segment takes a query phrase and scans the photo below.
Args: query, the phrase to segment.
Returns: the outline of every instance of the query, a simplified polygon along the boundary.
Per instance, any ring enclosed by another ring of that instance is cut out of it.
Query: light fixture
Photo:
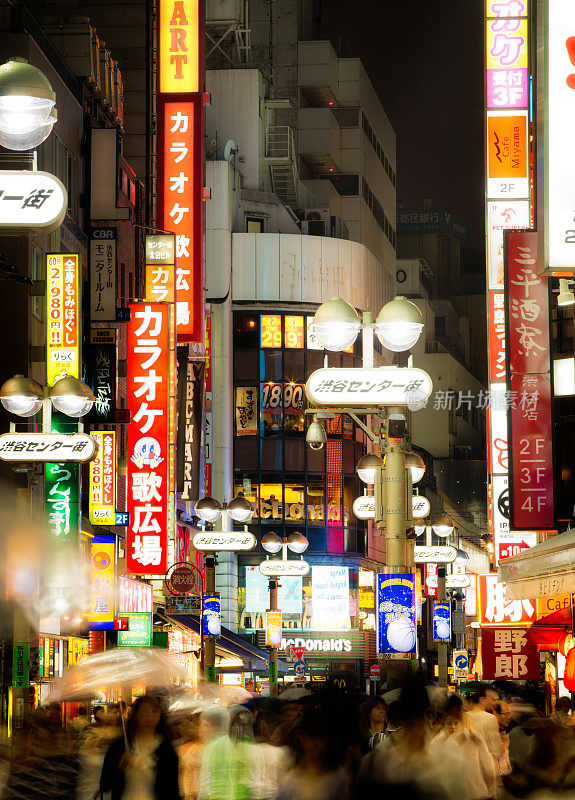
[[[560,290],[557,299],[557,304],[562,307],[575,304],[575,296],[573,292],[570,288],[574,283],[574,281],[569,279],[559,279]]]
[[[360,317],[354,308],[340,297],[334,297],[322,304],[316,311],[311,328],[325,349],[336,352],[345,350],[351,346],[357,338],[361,327]]]
[[[432,524],[433,531],[440,537],[446,537],[450,536],[453,532],[454,526],[454,522],[449,516],[445,514],[441,514]]]
[[[307,537],[300,532],[294,532],[288,537],[287,541],[287,545],[289,549],[293,552],[297,554],[301,554],[307,550],[309,543]]]
[[[239,523],[246,523],[254,517],[255,510],[249,501],[240,493],[227,504],[227,510],[233,520]]]
[[[325,428],[315,417],[314,419],[310,424],[306,433],[306,441],[311,448],[317,450],[322,449],[327,439]]]
[[[3,407],[10,413],[23,417],[29,417],[34,415],[40,410],[44,396],[42,388],[37,382],[33,380],[18,374],[4,383],[0,389],[0,401]]]
[[[377,470],[383,466],[383,460],[375,454],[371,453],[363,456],[359,461],[356,467],[357,474],[364,483],[371,485],[375,483]]]
[[[29,149],[37,146],[48,137],[57,118],[55,107],[56,96],[46,76],[38,69],[23,59],[13,59],[0,66],[0,144],[8,149],[20,151]]]
[[[469,560],[469,554],[460,548],[456,548],[456,555],[455,562],[461,564],[466,564]]]
[[[412,484],[418,483],[424,476],[426,469],[425,463],[421,457],[415,453],[411,452],[406,454],[405,459],[405,467],[410,469],[411,472]]]
[[[423,318],[421,312],[417,306],[402,296],[398,296],[388,303],[381,309],[375,324],[376,335],[383,346],[388,349],[395,352],[401,352],[409,349],[415,345],[423,328]]]
[[[269,532],[263,536],[261,542],[263,549],[270,553],[274,554],[279,552],[282,547],[282,541],[280,537],[276,534],[272,532]]]
[[[426,530],[426,525],[414,525],[414,530],[417,537],[421,536]]]
[[[204,521],[212,523],[218,520],[222,512],[221,504],[216,500],[209,496],[205,496],[197,501],[195,505],[195,514]]]
[[[494,552],[494,547],[493,542],[489,541],[486,545],[486,550],[487,548],[488,553],[493,554]]]
[[[84,382],[73,376],[68,375],[56,382],[49,391],[49,395],[56,410],[69,416],[77,418],[81,417],[88,413],[96,400],[92,391]]]

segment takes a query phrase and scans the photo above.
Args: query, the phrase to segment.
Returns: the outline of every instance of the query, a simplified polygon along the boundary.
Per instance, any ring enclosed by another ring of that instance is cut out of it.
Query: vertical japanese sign
[[[540,680],[540,661],[537,645],[529,642],[527,629],[518,628],[496,628],[483,630],[481,643],[482,665],[482,676],[484,680]]]
[[[116,464],[115,431],[92,431],[91,435],[98,444],[98,451],[95,459],[90,462],[89,515],[91,524],[115,525],[115,480]]]
[[[549,292],[547,278],[537,275],[537,231],[512,231],[506,233],[506,304],[509,310],[508,325],[508,369],[510,381],[511,408],[509,422],[509,452],[511,472],[511,488],[510,501],[512,526],[517,529],[554,529],[552,394],[549,319]]]
[[[205,364],[201,362],[190,362],[187,358],[179,365],[178,375],[179,389],[178,404],[179,408],[178,437],[178,468],[177,472],[178,480],[178,490],[180,499],[186,501],[196,500],[200,495],[200,477],[203,403],[205,383]]]
[[[516,626],[530,624],[536,621],[537,617],[536,601],[530,599],[510,601],[506,600],[505,595],[506,583],[498,581],[498,574],[477,574],[477,615],[481,627]]]
[[[489,474],[488,492],[491,498],[498,491],[498,504],[488,502],[488,519],[490,533],[510,524],[500,512],[499,494],[507,487],[508,466],[507,459],[507,420],[509,412],[506,360],[506,313],[504,291],[504,230],[530,227],[531,221],[531,170],[529,124],[529,0],[486,0],[485,40],[486,46],[486,117],[485,121],[486,143],[486,268],[488,292],[488,369],[490,396],[487,421]],[[496,545],[495,556],[497,561],[498,549]]]
[[[96,535],[90,545],[91,551],[91,580],[90,626],[91,630],[112,630],[113,626],[115,607],[115,535]]]
[[[540,273],[575,269],[575,154],[571,135],[575,127],[575,4],[569,0],[538,0],[538,62],[537,66],[538,106],[541,110],[538,116],[538,173],[537,177],[538,203],[539,258],[538,265]]]
[[[211,315],[207,314],[206,319],[205,339],[206,357],[205,407],[205,434],[204,447],[205,469],[205,487],[206,493],[211,497],[212,491],[212,387],[212,348]]]
[[[169,306],[165,304],[135,304],[130,306],[131,318],[128,328],[128,406],[132,415],[128,430],[128,456],[127,509],[130,514],[130,524],[127,530],[127,572],[138,574],[164,574],[167,568],[168,480],[168,417],[169,381]]]
[[[235,412],[236,436],[253,436],[257,435],[258,427],[258,387],[253,386],[249,387],[236,387],[235,394]]]
[[[53,254],[47,256],[47,360],[47,382],[50,386],[67,375],[79,376],[80,366],[80,320],[79,283],[79,254]]]
[[[86,366],[88,380],[95,397],[95,404],[84,419],[88,422],[99,424],[103,423],[116,422],[116,415],[117,403],[116,399],[117,375],[117,357],[116,328],[96,328],[90,330],[89,355]]]
[[[61,543],[68,544],[77,544],[79,539],[80,514],[79,495],[79,473],[77,464],[59,463],[47,463],[45,477],[45,501],[47,522],[49,533]]]
[[[176,255],[174,235],[158,234],[146,236],[145,299],[154,302],[175,302],[174,292],[175,280],[175,261]]]
[[[91,229],[90,238],[90,309],[92,322],[116,320],[116,280],[117,258],[117,228],[111,227],[99,227]]]
[[[415,585],[415,577],[413,573],[405,573],[389,574],[385,573],[377,575],[377,651],[384,654],[387,659],[409,659],[416,655],[417,649]]]

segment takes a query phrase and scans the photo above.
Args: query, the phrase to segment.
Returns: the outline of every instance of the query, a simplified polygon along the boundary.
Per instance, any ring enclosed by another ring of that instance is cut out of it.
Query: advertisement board
[[[116,281],[117,259],[117,244],[118,232],[116,227],[97,227],[90,230],[90,318],[92,323],[103,321],[116,321]]]
[[[79,281],[79,254],[48,254],[47,259],[46,281],[47,321],[46,325],[47,337],[46,364],[48,385],[53,386],[55,382],[67,375],[79,377],[80,361],[80,333],[81,329],[80,316]]]
[[[312,616],[311,629],[316,630],[346,630],[351,628],[349,594],[349,567],[313,565],[311,569],[312,575]]]
[[[92,524],[101,525],[115,525],[115,493],[116,471],[116,456],[115,431],[92,431],[91,435],[97,442],[98,448],[96,456],[90,463],[89,510],[89,519]]]
[[[96,535],[90,545],[91,558],[90,579],[90,611],[89,616],[90,628],[94,630],[112,630],[115,612],[115,536],[111,534]]]
[[[282,638],[282,611],[271,611],[267,610],[265,614],[265,620],[266,646],[279,648]]]
[[[377,651],[384,654],[388,658],[410,659],[416,655],[417,649],[415,583],[415,577],[413,573],[385,573],[377,575]]]
[[[481,627],[500,627],[523,626],[533,623],[538,618],[536,602],[530,599],[507,601],[505,594],[506,583],[498,581],[498,574],[478,574],[477,579],[477,616]]]
[[[540,661],[537,646],[529,641],[527,629],[518,628],[497,628],[482,630],[481,652],[482,660],[482,676],[484,680],[540,680]]]
[[[253,613],[264,613],[269,607],[269,578],[263,575],[257,566],[246,566],[246,612]],[[291,614],[302,615],[302,576],[283,576],[278,586],[278,605],[284,614]]]
[[[437,642],[451,641],[451,606],[450,602],[436,601],[433,604],[432,622],[433,640]]]
[[[202,600],[202,625],[203,635],[208,635],[219,636],[221,631],[221,607],[220,596],[217,594],[204,594]]]
[[[152,644],[153,620],[153,614],[146,612],[124,614],[128,619],[129,631],[118,631],[117,638],[117,643],[118,647],[150,647]]]

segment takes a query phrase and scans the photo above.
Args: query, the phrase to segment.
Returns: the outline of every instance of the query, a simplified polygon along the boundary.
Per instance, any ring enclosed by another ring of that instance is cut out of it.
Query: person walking
[[[358,707],[358,719],[360,731],[362,737],[364,752],[372,749],[384,740],[386,734],[387,722],[387,712],[386,705],[383,699],[377,696],[369,699]]]
[[[498,722],[493,712],[495,704],[499,699],[497,692],[489,687],[482,687],[472,695],[470,706],[468,710],[474,730],[482,736],[494,761],[495,767],[499,772],[499,761],[504,754],[504,746],[500,736]]]

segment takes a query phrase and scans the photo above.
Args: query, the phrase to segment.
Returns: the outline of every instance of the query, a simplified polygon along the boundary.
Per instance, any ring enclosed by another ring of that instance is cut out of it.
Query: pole
[[[448,645],[447,641],[442,641],[438,643],[438,658],[439,674],[438,683],[441,688],[446,688],[448,684]],[[446,567],[443,565],[438,565],[437,572],[438,581],[437,588],[437,600],[441,602],[446,602]]]
[[[269,659],[269,675],[270,697],[276,697],[278,693],[278,648],[271,645]],[[277,611],[278,582],[277,578],[269,578],[270,607],[270,611]]]
[[[204,680],[208,683],[215,683],[216,679],[215,670],[215,648],[216,636],[205,634],[203,637],[203,648]],[[205,555],[205,591],[206,595],[215,594],[215,555]],[[203,612],[201,623],[203,631]]]

